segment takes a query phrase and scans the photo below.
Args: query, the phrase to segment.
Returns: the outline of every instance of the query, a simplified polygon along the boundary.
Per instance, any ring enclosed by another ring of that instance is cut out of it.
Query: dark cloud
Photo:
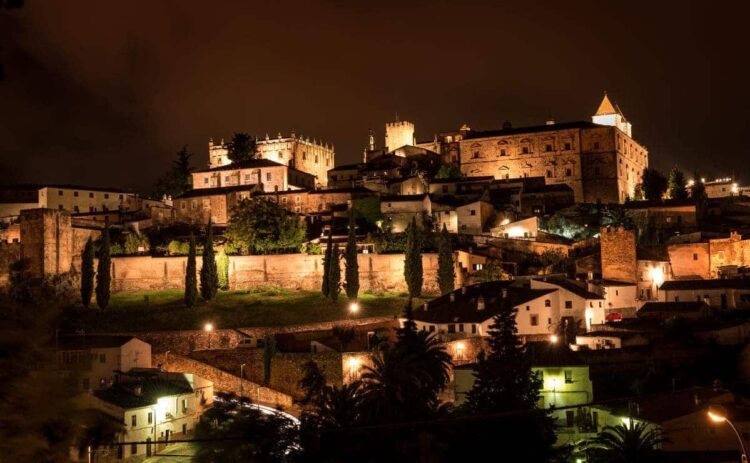
[[[435,131],[455,129],[465,122],[476,128],[498,127],[507,118],[516,125],[541,123],[550,113],[558,120],[588,119],[606,89],[634,124],[634,137],[650,148],[652,165],[665,170],[676,164],[689,171],[699,169],[713,175],[746,174],[745,134],[748,128],[744,26],[746,12],[703,2],[502,2],[352,1],[320,2],[174,1],[113,3],[97,1],[27,1],[23,9],[0,13],[0,38],[8,80],[0,84],[0,169],[19,180],[91,183],[147,188],[168,164],[174,152],[187,142],[199,162],[205,162],[207,139],[242,131],[263,135],[292,130],[336,144],[339,164],[358,160],[371,126],[382,140],[383,124],[396,113],[417,123],[418,137],[429,139]]]

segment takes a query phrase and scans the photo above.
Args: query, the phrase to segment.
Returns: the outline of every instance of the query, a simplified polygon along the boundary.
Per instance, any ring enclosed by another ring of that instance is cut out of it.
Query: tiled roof
[[[490,137],[530,133],[545,132],[572,129],[578,129],[597,128],[608,127],[586,121],[574,121],[572,122],[558,123],[554,124],[513,128],[489,130],[485,131],[471,131],[465,136],[465,140]]]
[[[573,280],[560,278],[547,278],[540,281],[558,286],[571,292],[582,298],[587,299],[602,300],[605,299],[601,296],[588,290],[584,283],[580,283]]]
[[[725,289],[750,289],[750,279],[737,278],[739,279],[712,279],[706,280],[702,279],[684,280],[675,280],[665,281],[660,288],[662,290],[694,290]]]
[[[231,163],[223,166],[194,171],[199,173],[208,172],[242,169],[266,167],[281,167],[286,165],[270,160],[261,158],[256,158],[254,159],[250,159],[243,161]]]
[[[128,193],[133,194],[133,193],[120,188],[109,187],[89,186],[70,184],[15,184],[13,185],[0,185],[0,190],[38,190],[44,188],[50,188],[67,189],[89,191],[111,192],[118,193]]]
[[[698,312],[707,308],[707,306],[704,302],[690,301],[684,302],[648,302],[644,304],[638,312],[638,314],[645,313],[674,313],[672,312],[681,313],[691,313]]]
[[[134,338],[133,336],[121,335],[67,335],[58,337],[58,345],[60,349],[77,349],[100,348],[114,348],[122,346]]]
[[[427,311],[422,305],[414,310],[414,318],[418,321],[430,323],[452,323],[456,322],[469,323],[481,323],[493,317],[504,309],[508,309],[528,302],[556,291],[555,289],[533,289],[511,286],[512,281],[495,281],[486,283],[481,283],[465,287],[466,294],[463,294],[463,288],[429,301]],[[485,308],[481,310],[476,309],[480,295],[484,301]],[[451,293],[455,299],[451,302]],[[502,296],[505,289],[505,297]]]
[[[161,397],[190,393],[192,389],[187,381],[177,381],[161,378],[153,378],[114,384],[110,388],[93,391],[94,395],[100,399],[124,409],[129,409],[155,405]],[[137,387],[140,387],[140,396],[135,393]]]

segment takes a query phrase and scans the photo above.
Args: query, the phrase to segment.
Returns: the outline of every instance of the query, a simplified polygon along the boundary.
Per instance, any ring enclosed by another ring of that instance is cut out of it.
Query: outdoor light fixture
[[[350,380],[354,381],[356,379],[356,375],[358,370],[360,366],[360,359],[359,359],[355,357],[350,357],[348,361],[349,372]]]
[[[463,360],[463,354],[465,349],[465,345],[464,342],[457,342],[455,346],[456,351],[456,355],[459,360]]]
[[[652,267],[649,272],[651,279],[657,288],[661,286],[664,282],[664,272],[661,267]]]
[[[358,312],[359,310],[359,304],[355,301],[350,303],[349,308],[350,313],[354,314]]]
[[[726,410],[723,406],[717,405],[710,405],[707,411],[707,414],[710,420],[715,423],[722,423],[726,422],[734,432],[740,444],[741,458],[742,463],[748,463],[747,452],[744,441],[732,421],[728,419]]]
[[[559,340],[559,338],[556,334],[552,334],[550,337],[550,342],[553,344],[557,344]]]
[[[211,332],[213,330],[213,326],[212,323],[206,323],[204,326],[204,330],[207,332]]]

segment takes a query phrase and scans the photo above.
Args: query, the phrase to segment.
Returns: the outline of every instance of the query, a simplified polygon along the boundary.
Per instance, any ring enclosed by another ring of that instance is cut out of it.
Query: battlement
[[[386,150],[390,152],[407,145],[415,145],[416,143],[414,135],[415,127],[413,123],[406,121],[396,121],[392,122],[386,123],[385,143]]]
[[[393,121],[395,122],[390,122],[386,123],[386,127],[389,128],[394,127],[392,128],[399,127],[406,127],[415,128],[414,123],[407,121]]]

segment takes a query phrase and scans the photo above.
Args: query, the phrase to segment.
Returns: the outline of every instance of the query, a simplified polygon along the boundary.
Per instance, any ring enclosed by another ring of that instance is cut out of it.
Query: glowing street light
[[[455,346],[456,352],[456,356],[458,360],[463,360],[463,355],[465,350],[465,346],[464,342],[457,342]]]
[[[350,303],[349,307],[349,311],[351,314],[355,314],[359,311],[360,307],[358,303],[359,302],[354,301]]]
[[[739,442],[742,455],[741,458],[742,463],[748,463],[748,459],[747,452],[744,441],[734,424],[728,419],[726,410],[723,406],[717,405],[713,405],[708,407],[707,414],[710,420],[715,423],[722,423],[726,422],[734,432]]]
[[[559,340],[559,338],[556,334],[552,334],[549,339],[552,344],[557,344]]]
[[[348,361],[350,380],[353,381],[356,379],[356,375],[361,363],[359,358],[354,357],[350,357]]]

